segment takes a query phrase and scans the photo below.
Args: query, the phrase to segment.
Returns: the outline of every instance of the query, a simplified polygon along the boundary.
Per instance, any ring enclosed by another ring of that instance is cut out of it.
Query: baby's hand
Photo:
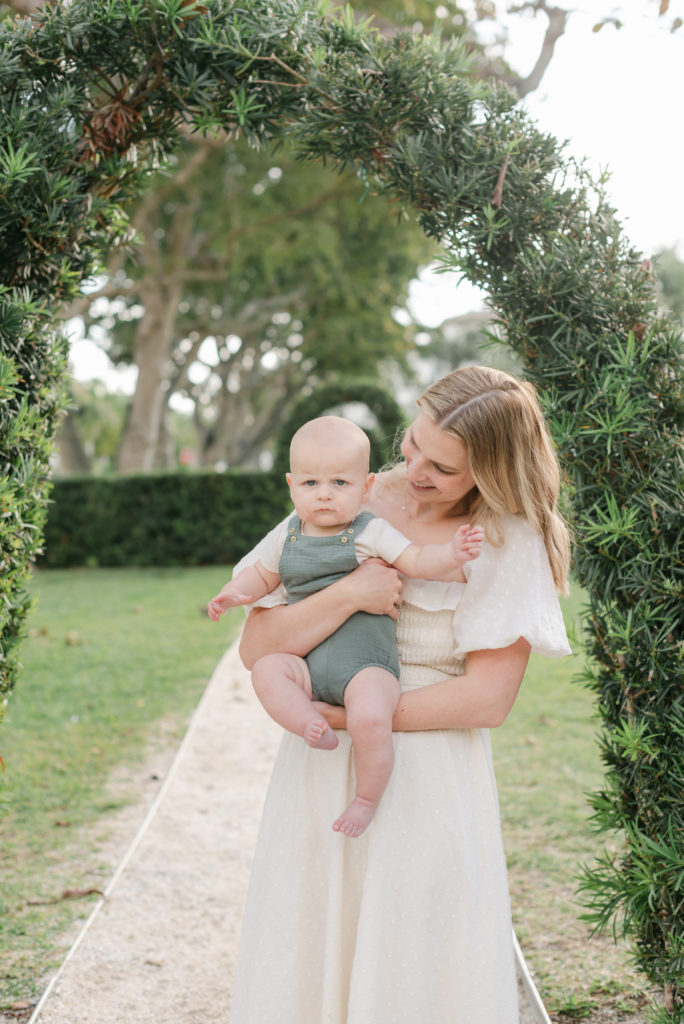
[[[255,597],[243,593],[235,589],[228,583],[215,598],[211,600],[208,605],[207,610],[209,618],[213,621],[218,621],[221,615],[229,608],[252,603]]]
[[[481,545],[484,538],[484,531],[480,526],[471,527],[469,523],[458,529],[452,540],[452,552],[454,556],[461,564],[469,560],[477,558],[481,551]]]

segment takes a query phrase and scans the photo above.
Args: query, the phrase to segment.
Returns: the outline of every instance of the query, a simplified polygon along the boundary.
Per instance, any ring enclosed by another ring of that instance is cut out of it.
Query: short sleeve
[[[288,515],[236,564],[233,573],[234,577],[238,572],[259,561],[270,571],[277,573],[280,557],[287,533],[287,524],[292,516]],[[245,606],[247,612],[256,607],[268,608],[287,603],[287,593],[285,587],[281,583],[272,591],[252,604]]]
[[[471,651],[504,648],[524,636],[535,652],[550,656],[564,656],[571,652],[545,546],[543,539],[522,516],[509,516],[502,523],[504,543],[497,548],[485,541],[479,558],[467,563],[465,569],[467,582],[454,615],[454,632],[457,655],[464,655]]]
[[[379,557],[392,564],[412,542],[385,520],[375,517],[367,523],[355,540],[355,551],[360,562],[370,557]]]

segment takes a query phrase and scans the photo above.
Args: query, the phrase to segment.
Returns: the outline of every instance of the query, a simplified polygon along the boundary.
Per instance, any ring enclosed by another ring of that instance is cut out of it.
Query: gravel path
[[[234,965],[244,899],[263,798],[281,732],[257,703],[233,645],[218,665],[161,788],[107,888],[32,1015],[29,1024],[227,1024]],[[534,1009],[521,980],[522,1006],[520,1024],[538,1024],[547,1019]]]

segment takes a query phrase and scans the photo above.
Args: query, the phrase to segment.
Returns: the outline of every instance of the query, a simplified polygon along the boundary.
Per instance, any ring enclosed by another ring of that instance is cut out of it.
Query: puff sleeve
[[[467,563],[465,569],[467,581],[454,616],[454,633],[457,655],[464,655],[471,651],[504,648],[524,636],[535,652],[550,656],[564,656],[571,652],[545,546],[543,539],[522,516],[508,516],[502,523],[504,543],[497,548],[485,541],[479,558]]]

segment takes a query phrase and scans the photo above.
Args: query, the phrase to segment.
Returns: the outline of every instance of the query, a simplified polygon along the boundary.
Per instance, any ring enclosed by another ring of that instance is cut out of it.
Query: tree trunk
[[[172,470],[177,468],[176,450],[173,436],[169,429],[169,412],[168,401],[169,391],[164,392],[164,401],[158,435],[154,464],[154,468],[160,470]]]
[[[82,473],[89,473],[91,469],[91,460],[85,450],[73,415],[69,412],[63,418],[56,436],[56,442],[59,459],[59,475],[66,475]]]
[[[3,0],[3,4],[19,15],[25,16],[33,14],[45,5],[46,0]]]
[[[157,286],[140,292],[140,300],[146,311],[139,324],[135,340],[134,361],[138,369],[138,379],[128,414],[117,458],[117,470],[122,473],[145,472],[153,470],[165,401],[165,394],[162,386],[167,378],[167,369],[179,296],[178,286],[167,287],[161,282],[152,282]]]

